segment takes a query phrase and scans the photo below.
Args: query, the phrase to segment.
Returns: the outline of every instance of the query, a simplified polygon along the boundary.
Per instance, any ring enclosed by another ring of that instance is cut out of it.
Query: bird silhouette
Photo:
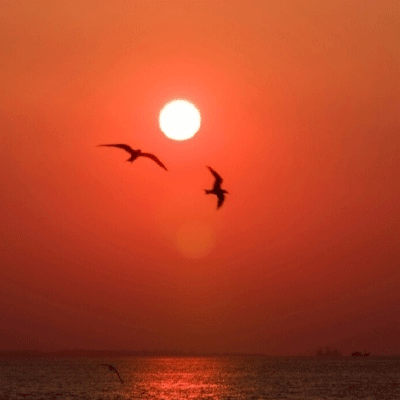
[[[124,383],[118,372],[114,366],[109,364],[101,364],[108,367],[110,371],[114,371],[117,375],[121,382],[122,383]]]
[[[130,153],[131,157],[126,160],[127,161],[132,162],[138,158],[140,156],[146,157],[151,159],[156,162],[159,166],[163,168],[167,171],[167,169],[163,163],[154,155],[150,153],[145,153],[140,150],[140,149],[136,150],[132,149],[129,145],[123,144],[100,144],[99,147],[101,146],[114,147],[120,148]]]
[[[210,190],[204,189],[206,194],[214,194],[218,197],[217,209],[221,207],[225,199],[225,193],[229,193],[224,189],[221,189],[221,185],[223,181],[223,180],[219,174],[213,169],[209,166],[206,167],[208,168],[215,178],[213,189]]]

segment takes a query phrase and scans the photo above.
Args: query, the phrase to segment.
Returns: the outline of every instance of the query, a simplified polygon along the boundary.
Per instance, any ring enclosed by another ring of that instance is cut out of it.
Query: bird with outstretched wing
[[[218,200],[217,205],[217,209],[221,207],[225,199],[225,193],[229,193],[226,190],[221,188],[221,185],[223,181],[222,177],[212,168],[208,165],[207,167],[215,178],[215,183],[214,181],[213,189],[210,190],[204,189],[206,194],[214,194],[217,196]]]
[[[153,154],[149,153],[145,153],[140,150],[140,149],[136,150],[130,147],[129,145],[125,144],[101,144],[97,146],[99,146],[114,147],[123,149],[131,155],[126,161],[132,162],[141,156],[146,157],[154,161],[161,167],[167,171],[167,169],[163,163]]]

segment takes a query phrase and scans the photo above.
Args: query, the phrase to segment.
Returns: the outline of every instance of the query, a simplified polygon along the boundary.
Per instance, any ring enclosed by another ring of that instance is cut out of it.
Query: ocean
[[[237,400],[260,399],[400,399],[400,358],[372,357],[280,357],[248,356],[176,357],[122,357],[118,358],[82,357],[70,357],[58,358],[54,357],[0,358],[0,400],[25,399],[104,399],[146,399],[150,400],[195,399]],[[118,371],[123,381],[122,383],[116,373],[103,364],[112,364]]]

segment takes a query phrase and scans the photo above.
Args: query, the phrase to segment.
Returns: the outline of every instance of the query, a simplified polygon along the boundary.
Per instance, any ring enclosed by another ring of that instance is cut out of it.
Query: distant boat
[[[364,351],[364,353],[363,353],[356,351],[352,353],[351,356],[362,357],[368,356],[371,354]]]

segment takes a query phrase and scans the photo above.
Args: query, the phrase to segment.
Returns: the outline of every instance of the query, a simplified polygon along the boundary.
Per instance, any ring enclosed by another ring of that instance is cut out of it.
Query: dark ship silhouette
[[[371,353],[367,353],[364,349],[364,353],[363,353],[356,351],[352,353],[351,352],[351,356],[363,357],[371,355],[369,354]]]

